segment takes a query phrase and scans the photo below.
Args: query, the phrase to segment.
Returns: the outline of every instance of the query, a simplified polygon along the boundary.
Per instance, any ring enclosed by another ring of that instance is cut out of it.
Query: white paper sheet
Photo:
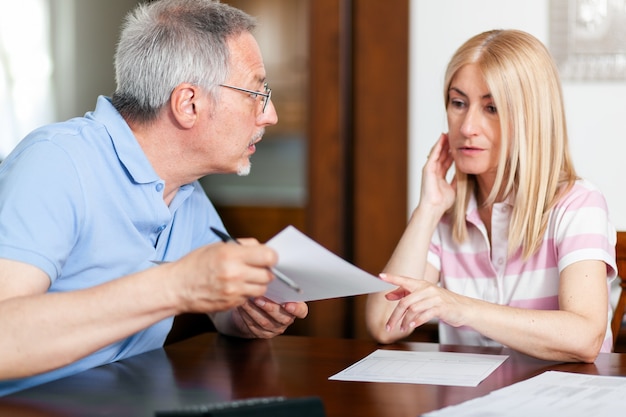
[[[386,382],[424,384],[455,386],[477,386],[482,381],[507,359],[508,355],[493,355],[447,352],[425,352],[386,350],[378,349],[363,359],[329,378],[331,380],[374,382]]]
[[[310,301],[371,293],[394,289],[396,287],[358,268],[334,254],[292,226],[288,226],[266,243],[277,252],[280,258],[275,268],[297,283],[303,289],[300,294],[276,279],[271,282],[265,296],[278,303],[290,301]]]
[[[425,414],[423,417],[462,417],[495,416],[519,417],[538,416],[596,417],[605,416],[623,416],[626,409],[626,378],[622,377],[579,374],[556,371],[547,371],[537,376],[492,392],[485,396],[481,397]]]

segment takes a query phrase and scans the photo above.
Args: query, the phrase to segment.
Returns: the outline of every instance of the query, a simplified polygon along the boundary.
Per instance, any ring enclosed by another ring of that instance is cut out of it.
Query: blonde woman
[[[577,176],[569,152],[561,88],[557,70],[549,53],[541,42],[529,34],[514,30],[494,30],[474,36],[458,49],[450,61],[445,76],[444,92],[449,132],[441,135],[432,149],[424,166],[420,200],[381,278],[399,287],[392,292],[369,295],[365,319],[369,332],[380,343],[390,343],[406,337],[417,327],[433,319],[438,320],[440,342],[450,344],[505,346],[542,359],[593,362],[600,351],[609,352],[612,346],[608,285],[616,275],[615,254],[615,231],[610,222],[605,199],[597,188]],[[455,171],[452,181],[446,181],[446,175],[454,163]]]

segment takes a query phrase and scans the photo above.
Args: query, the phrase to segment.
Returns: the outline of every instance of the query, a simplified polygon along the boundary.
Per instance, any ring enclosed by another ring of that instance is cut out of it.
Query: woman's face
[[[472,174],[478,176],[478,184],[485,191],[489,192],[495,180],[499,158],[501,142],[501,134],[499,116],[489,89],[478,67],[474,64],[469,64],[462,67],[453,78],[448,91],[447,115],[449,131],[449,144],[455,163],[456,170],[468,174]]]

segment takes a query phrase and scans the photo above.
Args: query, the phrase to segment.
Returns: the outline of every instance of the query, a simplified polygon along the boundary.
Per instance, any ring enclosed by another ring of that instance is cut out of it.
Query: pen
[[[283,274],[275,268],[269,267],[268,269],[282,282],[300,294],[303,290],[292,280]],[[210,226],[211,231],[217,235],[224,243],[231,242],[239,244],[239,242],[226,233],[220,230]]]

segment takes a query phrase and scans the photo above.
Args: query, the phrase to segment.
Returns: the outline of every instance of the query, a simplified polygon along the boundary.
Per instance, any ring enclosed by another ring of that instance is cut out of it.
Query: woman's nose
[[[477,134],[480,128],[480,120],[478,111],[470,108],[465,115],[462,122],[461,127],[461,132],[464,136],[469,137]]]

